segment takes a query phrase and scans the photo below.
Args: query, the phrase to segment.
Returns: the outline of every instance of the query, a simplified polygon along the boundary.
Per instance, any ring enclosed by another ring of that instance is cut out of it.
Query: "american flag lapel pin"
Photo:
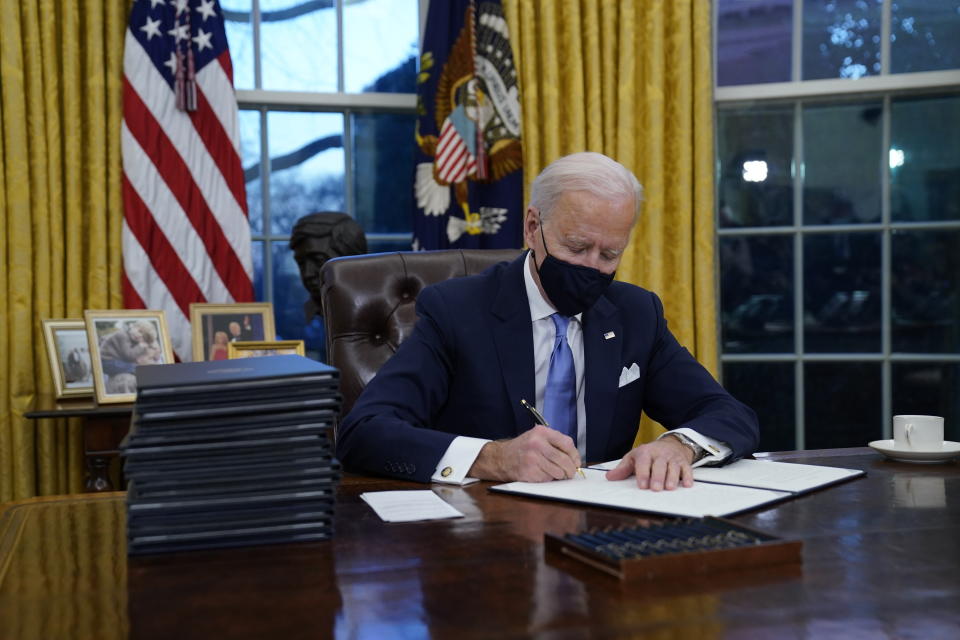
[[[604,339],[607,340],[611,339],[615,337],[615,332],[611,331],[608,331],[603,334]]]

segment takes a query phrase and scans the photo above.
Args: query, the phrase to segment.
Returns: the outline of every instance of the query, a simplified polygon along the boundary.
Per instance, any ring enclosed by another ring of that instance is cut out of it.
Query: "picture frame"
[[[133,402],[136,397],[136,380],[134,374],[136,366],[146,364],[168,364],[174,362],[172,345],[164,310],[84,310],[84,317],[93,371],[94,391],[98,404]]]
[[[85,323],[83,319],[42,319],[42,328],[55,390],[55,399],[94,397],[93,372]]]
[[[237,359],[270,355],[289,355],[293,354],[305,356],[305,340],[260,341],[240,341],[228,343],[228,359]]]
[[[228,359],[227,344],[239,341],[274,341],[276,337],[273,307],[271,302],[220,304],[214,303],[191,303],[190,308],[190,317],[193,361]]]

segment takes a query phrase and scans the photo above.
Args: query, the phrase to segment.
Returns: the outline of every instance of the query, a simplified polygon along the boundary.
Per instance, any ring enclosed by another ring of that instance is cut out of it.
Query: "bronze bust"
[[[310,294],[310,298],[305,304],[306,321],[309,323],[315,315],[321,311],[320,271],[324,263],[331,258],[349,255],[365,254],[367,250],[366,238],[362,227],[348,214],[337,212],[317,212],[302,217],[294,224],[289,245],[299,268],[303,284]]]

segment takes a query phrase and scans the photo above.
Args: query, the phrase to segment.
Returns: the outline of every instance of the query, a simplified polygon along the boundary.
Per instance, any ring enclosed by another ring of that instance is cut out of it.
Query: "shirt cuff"
[[[479,455],[483,446],[491,440],[462,436],[458,436],[450,444],[448,448],[438,463],[435,472],[431,478],[432,482],[463,485],[478,481],[478,479],[465,476]]]
[[[683,427],[665,433],[660,436],[661,438],[672,433],[679,433],[693,441],[705,450],[705,455],[691,466],[695,468],[700,466],[716,464],[722,461],[731,455],[732,449],[722,442],[704,435],[691,428]]]

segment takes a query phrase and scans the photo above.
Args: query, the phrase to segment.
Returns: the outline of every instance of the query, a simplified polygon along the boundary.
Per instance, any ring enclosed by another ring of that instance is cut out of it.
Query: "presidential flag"
[[[238,118],[231,63],[221,9],[217,0],[135,0],[125,38],[122,140],[124,220],[122,231],[124,272],[123,279],[124,304],[128,308],[165,310],[174,350],[180,360],[191,361],[189,306],[192,302],[247,302],[253,300],[251,248],[244,179],[239,152]]]
[[[418,80],[417,155],[415,177],[414,249],[475,248],[520,248],[522,241],[522,188],[521,115],[517,72],[514,64],[507,25],[499,0],[430,2]]]

